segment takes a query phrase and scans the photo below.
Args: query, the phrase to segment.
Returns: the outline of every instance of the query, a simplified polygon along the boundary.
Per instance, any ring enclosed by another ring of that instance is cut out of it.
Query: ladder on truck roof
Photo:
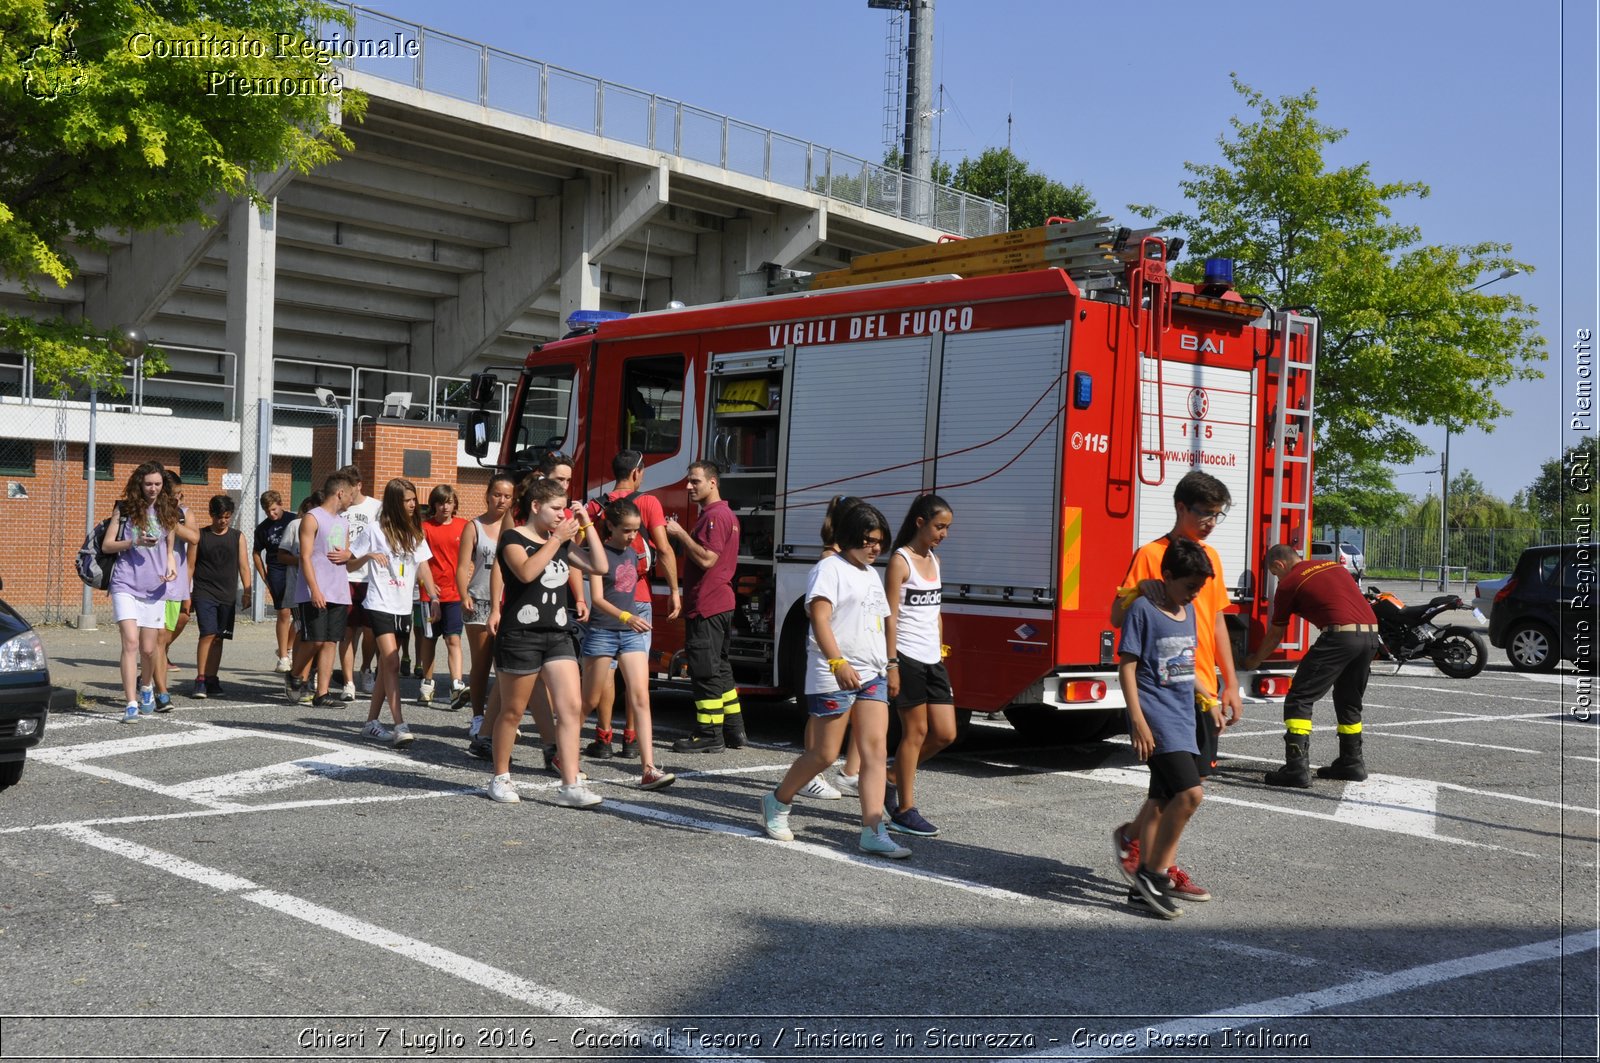
[[[1054,268],[1064,269],[1080,286],[1110,286],[1121,281],[1128,267],[1139,261],[1141,241],[1159,230],[1155,228],[1135,230],[1113,225],[1108,217],[1078,221],[1057,218],[1040,227],[967,239],[952,238],[899,250],[856,256],[848,267],[809,275],[797,274],[769,281],[769,295],[789,291],[815,291],[858,285],[953,274],[965,277],[989,276]]]

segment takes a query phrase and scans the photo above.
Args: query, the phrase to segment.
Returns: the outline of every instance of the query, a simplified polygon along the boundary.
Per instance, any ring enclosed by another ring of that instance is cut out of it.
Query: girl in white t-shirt
[[[896,843],[887,833],[883,811],[887,751],[888,707],[891,679],[898,666],[886,653],[886,624],[891,613],[874,562],[891,539],[887,521],[875,507],[863,503],[839,514],[833,527],[839,554],[826,554],[810,572],[806,600],[811,622],[805,687],[808,715],[804,753],[796,760],[775,790],[762,797],[763,824],[768,836],[781,841],[794,840],[787,821],[792,802],[803,787],[836,758],[848,727],[860,757],[859,792],[862,828],[858,848],[869,854],[895,859],[910,856],[910,850]]]
[[[379,515],[360,532],[348,565],[351,571],[365,570],[367,590],[363,606],[370,620],[378,651],[378,667],[363,736],[376,741],[389,741],[399,747],[410,743],[414,737],[403,719],[399,689],[401,640],[411,631],[413,591],[419,580],[430,596],[430,616],[438,619],[437,589],[427,563],[431,552],[416,518],[417,490],[413,482],[397,477],[389,481],[384,490]],[[382,726],[379,717],[387,700],[395,726],[392,731]]]

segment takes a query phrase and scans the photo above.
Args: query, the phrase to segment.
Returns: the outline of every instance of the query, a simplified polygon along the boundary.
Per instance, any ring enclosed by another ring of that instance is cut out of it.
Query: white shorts
[[[134,620],[139,628],[149,628],[162,629],[166,627],[166,600],[161,597],[150,599],[143,599],[133,594],[125,592],[112,593],[112,599],[115,621],[119,623],[125,620]]]

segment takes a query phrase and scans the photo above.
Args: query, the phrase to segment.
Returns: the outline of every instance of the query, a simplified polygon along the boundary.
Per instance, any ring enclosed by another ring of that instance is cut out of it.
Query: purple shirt
[[[718,555],[716,562],[708,569],[702,569],[690,556],[683,565],[682,590],[686,616],[705,618],[732,611],[736,603],[731,584],[736,567],[741,525],[726,500],[720,500],[703,508],[691,534],[692,538],[704,548]]]
[[[174,532],[174,552],[177,576],[165,585],[164,598],[169,601],[182,601],[190,598],[192,592],[187,564],[189,544]],[[187,507],[180,507],[186,525],[190,512]]]
[[[166,536],[160,529],[153,505],[147,510],[141,526],[160,537],[157,543],[150,547],[136,546],[115,555],[109,589],[112,594],[126,593],[146,601],[164,599],[167,585],[163,578],[166,573]],[[137,541],[138,529],[125,518],[120,522],[118,538]]]
[[[347,548],[349,532],[347,519],[341,514],[335,514],[319,506],[308,513],[316,521],[315,548],[309,560],[325,601],[330,605],[351,603],[348,573],[343,566],[335,564],[326,557],[330,550]],[[297,601],[308,604],[313,600],[302,570],[296,570]]]

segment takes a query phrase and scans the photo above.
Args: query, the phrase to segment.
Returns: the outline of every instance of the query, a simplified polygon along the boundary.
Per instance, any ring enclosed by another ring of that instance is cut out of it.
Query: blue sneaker
[[[156,695],[154,701],[154,712],[159,713],[168,713],[174,710],[171,697],[168,692],[163,692]]]
[[[155,699],[153,687],[142,687],[139,691],[139,699],[138,708],[140,713],[147,716],[153,714],[155,710]]]
[[[784,804],[778,800],[772,791],[762,795],[762,814],[765,833],[773,839],[786,842],[794,841],[794,835],[788,824],[788,819],[792,806]]]
[[[925,837],[931,837],[939,835],[939,829],[929,821],[914,807],[898,809],[889,815],[887,829],[892,832]]]
[[[129,703],[125,710],[122,720],[123,723],[128,724],[137,723],[141,716],[138,703]]]

